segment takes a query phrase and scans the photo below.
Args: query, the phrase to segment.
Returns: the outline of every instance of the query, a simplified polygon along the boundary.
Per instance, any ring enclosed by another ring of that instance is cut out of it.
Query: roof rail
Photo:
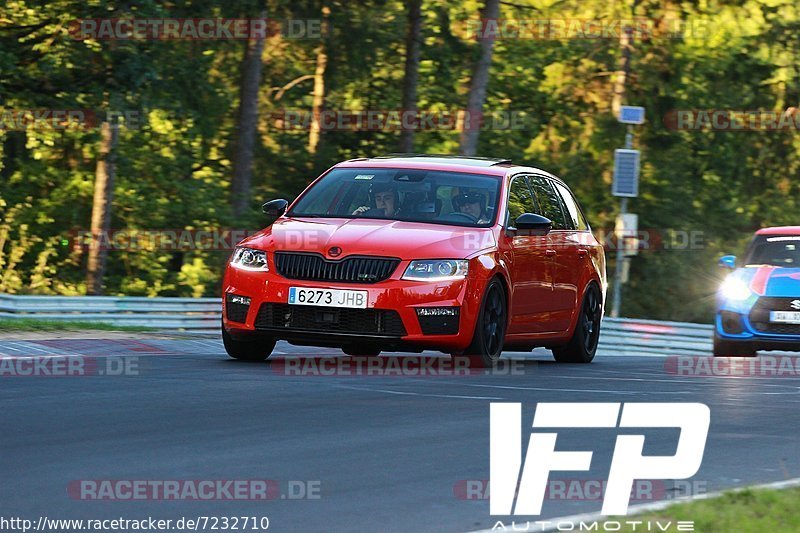
[[[372,159],[376,159],[429,158],[451,160],[459,160],[466,163],[470,162],[474,164],[480,164],[480,166],[492,166],[512,163],[511,159],[505,158],[496,158],[473,156],[442,154],[398,153],[391,153],[381,156],[377,156]]]

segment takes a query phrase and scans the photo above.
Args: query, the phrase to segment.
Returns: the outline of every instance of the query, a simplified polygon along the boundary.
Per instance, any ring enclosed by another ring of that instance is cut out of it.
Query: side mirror
[[[515,220],[514,225],[517,230],[531,230],[544,233],[545,234],[549,232],[552,228],[552,221],[544,216],[532,213],[524,213]]]
[[[285,212],[288,206],[289,202],[284,199],[276,199],[270,201],[263,204],[262,209],[263,213],[267,215],[278,217],[282,216]]]
[[[736,266],[736,256],[732,255],[727,255],[721,257],[719,261],[719,266],[725,268],[732,269],[730,270],[735,270]]]

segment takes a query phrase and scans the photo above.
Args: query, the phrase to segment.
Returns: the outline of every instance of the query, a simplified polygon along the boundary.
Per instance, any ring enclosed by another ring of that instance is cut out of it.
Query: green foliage
[[[694,531],[701,533],[726,533],[732,531],[747,533],[760,533],[766,531],[800,531],[800,518],[796,512],[796,503],[800,494],[800,488],[792,488],[783,490],[769,490],[749,489],[727,492],[716,498],[674,505],[660,512],[628,516],[625,520],[658,521],[663,525],[672,522],[665,531],[673,532],[678,531],[676,521],[694,521]],[[642,529],[641,525],[637,528],[626,525],[619,531],[626,532],[638,531]]]
[[[327,52],[326,109],[344,111],[400,108],[404,58],[405,8],[401,0],[329,1],[331,30],[323,39],[289,39],[273,34],[266,41],[250,216],[233,220],[228,199],[244,42],[240,41],[80,41],[69,36],[69,22],[83,18],[254,17],[265,8],[273,19],[320,19],[322,1],[181,1],[136,3],[12,0],[0,8],[0,109],[78,109],[135,111],[140,122],[121,129],[118,148],[112,229],[253,229],[265,224],[257,206],[273,197],[294,197],[319,173],[341,159],[396,151],[399,131],[324,131],[318,153],[308,154],[306,129],[281,129],[274,116],[284,110],[310,112],[316,54],[321,43]],[[639,215],[640,226],[665,236],[669,230],[703,233],[701,249],[647,251],[632,260],[631,281],[623,289],[623,315],[686,320],[708,320],[718,279],[716,256],[739,252],[753,230],[766,225],[796,224],[800,198],[798,175],[800,139],[795,132],[673,131],[662,118],[675,109],[721,109],[781,111],[800,104],[797,32],[800,27],[799,7],[791,0],[754,0],[675,4],[644,0],[633,14],[624,4],[567,1],[530,3],[530,10],[503,3],[503,19],[603,19],[641,17],[690,30],[681,35],[656,34],[635,40],[625,101],[647,107],[647,123],[636,128],[635,146],[643,151],[641,194],[628,208]],[[625,130],[611,114],[612,82],[621,51],[617,39],[500,39],[496,43],[485,112],[515,117],[514,127],[483,130],[478,153],[506,157],[555,172],[573,187],[596,231],[611,229],[620,204],[610,194],[613,149],[623,146]],[[0,292],[83,294],[86,252],[72,237],[89,227],[99,135],[97,128],[0,130]],[[418,94],[420,110],[449,113],[464,108],[478,43],[466,28],[479,16],[479,0],[453,3],[423,2],[422,58]],[[107,294],[205,296],[217,294],[226,251],[111,250],[105,281]],[[445,153],[457,150],[459,134],[451,129],[417,132],[416,152]]]

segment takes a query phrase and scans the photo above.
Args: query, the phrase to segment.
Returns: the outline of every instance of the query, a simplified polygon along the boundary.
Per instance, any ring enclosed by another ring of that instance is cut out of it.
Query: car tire
[[[378,357],[381,353],[381,349],[377,347],[353,345],[348,346],[344,346],[341,348],[344,353],[345,354],[352,357]]]
[[[584,295],[575,329],[569,343],[564,346],[552,348],[553,358],[560,363],[590,363],[594,359],[599,341],[600,327],[602,316],[602,306],[600,292],[596,284],[592,283],[587,289]]]
[[[755,357],[757,354],[748,343],[725,341],[718,338],[715,333],[713,340],[713,353],[714,357]]]
[[[270,357],[275,346],[276,342],[274,338],[260,336],[251,340],[236,340],[232,338],[223,325],[222,332],[223,345],[228,355],[232,358],[245,361],[263,361]]]
[[[502,352],[507,323],[507,311],[506,294],[502,284],[497,278],[493,278],[489,283],[484,293],[471,344],[465,351],[464,355],[469,357],[472,366],[483,368],[494,366],[499,359]]]

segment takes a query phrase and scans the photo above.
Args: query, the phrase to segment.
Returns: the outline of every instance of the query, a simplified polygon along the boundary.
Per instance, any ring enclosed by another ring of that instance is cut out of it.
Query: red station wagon
[[[512,164],[509,160],[470,157],[405,155],[347,160],[334,166],[307,187],[293,203],[280,199],[264,203],[264,213],[279,217],[272,225],[239,243],[229,261],[223,281],[223,341],[228,354],[236,359],[265,360],[279,339],[296,345],[338,347],[349,355],[377,356],[382,351],[422,351],[428,349],[472,357],[482,365],[493,365],[504,350],[527,351],[539,346],[552,349],[556,361],[590,363],[596,352],[607,287],[603,247],[593,236],[575,197],[563,181],[544,170]]]

